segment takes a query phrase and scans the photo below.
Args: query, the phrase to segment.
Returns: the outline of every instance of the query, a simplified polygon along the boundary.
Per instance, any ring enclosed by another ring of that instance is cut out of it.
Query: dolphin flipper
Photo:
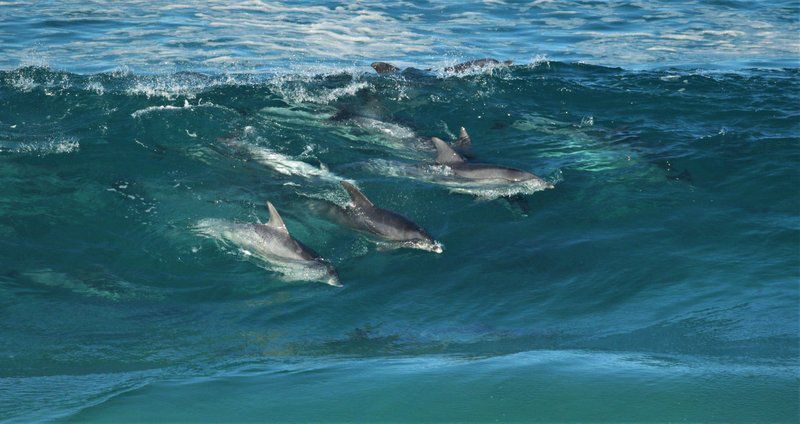
[[[267,207],[269,211],[269,220],[266,225],[285,233],[288,234],[288,230],[283,221],[281,217],[271,202],[267,201]]]
[[[350,183],[346,181],[340,181],[341,185],[345,188],[351,198],[353,204],[357,207],[366,208],[370,208],[374,207],[371,201],[367,199],[365,195],[362,193],[354,186]]]
[[[437,152],[436,163],[443,165],[447,165],[465,162],[464,158],[460,155],[450,146],[442,140],[436,137],[432,137],[431,139],[434,144],[436,148]]]

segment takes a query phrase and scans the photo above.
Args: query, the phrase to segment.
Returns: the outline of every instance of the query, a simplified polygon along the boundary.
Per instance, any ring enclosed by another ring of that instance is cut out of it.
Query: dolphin
[[[379,74],[386,74],[398,72],[400,69],[394,65],[384,62],[372,62],[371,67]]]
[[[501,184],[522,183],[533,184],[542,188],[554,188],[553,184],[548,182],[537,176],[529,172],[517,169],[488,164],[474,163],[467,162],[465,158],[454,150],[451,146],[442,140],[436,137],[431,138],[437,152],[436,161],[437,164],[448,167],[457,178],[474,183],[481,184]]]
[[[337,272],[329,262],[323,259],[320,255],[291,236],[284,222],[271,202],[266,203],[269,213],[269,220],[266,224],[256,223],[230,223],[218,220],[202,220],[197,227],[203,234],[235,244],[247,254],[252,255],[272,265],[280,272],[297,280],[320,281],[333,286],[342,287]]]
[[[352,202],[343,208],[337,205],[337,213],[344,223],[354,229],[397,244],[402,247],[407,247],[439,253],[443,253],[443,245],[437,241],[425,230],[415,223],[401,215],[389,210],[383,209],[376,206],[352,184],[346,181],[341,181],[341,185],[348,193]]]
[[[267,224],[252,224],[262,243],[263,251],[266,255],[266,259],[270,261],[288,263],[301,266],[309,270],[312,274],[323,275],[323,281],[331,286],[342,287],[335,269],[317,253],[292,237],[278,212],[270,201],[266,203],[270,215]]]
[[[485,58],[481,59],[473,60],[468,61],[444,68],[446,72],[462,73],[474,69],[480,69],[492,66],[510,66],[513,62],[509,60],[502,62],[493,58]],[[379,75],[396,73],[402,71],[398,67],[386,62],[374,62],[370,65]],[[407,68],[406,71],[415,71],[419,72],[421,70],[414,68]],[[427,71],[433,71],[432,67],[424,70]]]

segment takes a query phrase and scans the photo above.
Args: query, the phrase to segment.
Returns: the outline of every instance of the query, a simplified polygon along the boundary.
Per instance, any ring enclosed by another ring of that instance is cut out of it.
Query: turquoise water
[[[685,2],[657,5],[632,1],[512,4],[497,1],[478,4],[367,2],[358,5],[256,2],[194,6],[143,3],[0,3],[0,421],[122,421],[796,421],[800,410],[800,219],[800,71],[797,2]],[[264,262],[218,234],[228,224],[267,221],[266,200],[278,207],[292,235],[330,260],[339,273],[343,289],[308,281]],[[337,180],[352,179],[374,203],[413,218],[446,246],[443,254],[382,246],[326,217],[320,205],[348,201]],[[525,169],[555,184],[554,190],[525,190],[509,199],[504,191],[446,186],[425,136],[456,139],[460,125],[471,133],[474,160]],[[454,74],[441,70],[460,61],[489,56],[514,60],[515,65]],[[378,76],[368,66],[375,59],[434,71]]]

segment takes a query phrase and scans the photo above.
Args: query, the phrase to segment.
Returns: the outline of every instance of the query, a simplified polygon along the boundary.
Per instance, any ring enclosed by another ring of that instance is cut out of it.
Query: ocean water
[[[188,6],[157,2],[0,2],[0,421],[139,422],[350,421],[582,421],[796,422],[800,411],[800,46],[797,2],[685,1],[660,4],[636,1],[498,2],[460,5],[453,2],[211,2]],[[344,288],[329,286],[272,266],[220,233],[267,219],[266,200],[275,204],[292,234],[334,264]],[[338,180],[354,181],[375,204],[400,212],[425,228],[446,247],[442,255],[378,244],[328,218],[319,205],[347,202]],[[453,140],[463,125],[471,133],[473,161],[511,166],[535,173],[555,185],[554,189],[452,186],[445,168],[434,165],[430,136]],[[446,66],[483,57],[513,60],[515,65],[452,73]],[[377,59],[420,70],[379,76],[368,65]]]

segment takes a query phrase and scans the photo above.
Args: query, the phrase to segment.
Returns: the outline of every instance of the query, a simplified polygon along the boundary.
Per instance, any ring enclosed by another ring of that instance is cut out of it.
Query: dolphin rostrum
[[[353,185],[346,181],[341,181],[341,184],[349,194],[352,202],[344,208],[339,208],[346,224],[359,231],[367,233],[404,247],[414,248],[439,253],[443,253],[443,247],[441,243],[434,240],[428,232],[413,222],[397,213],[377,207]]]
[[[252,224],[258,238],[254,244],[264,260],[274,263],[279,266],[286,266],[294,268],[300,268],[302,272],[308,273],[309,279],[318,279],[332,286],[342,287],[335,269],[315,252],[292,237],[279,214],[271,202],[266,202],[270,217],[266,224]]]
[[[461,179],[476,183],[500,183],[504,184],[525,182],[529,184],[533,183],[544,188],[554,188],[552,184],[529,172],[517,169],[488,164],[472,163],[467,162],[465,158],[454,150],[451,146],[442,140],[436,137],[431,137],[437,152],[436,163],[450,168],[455,176]]]

